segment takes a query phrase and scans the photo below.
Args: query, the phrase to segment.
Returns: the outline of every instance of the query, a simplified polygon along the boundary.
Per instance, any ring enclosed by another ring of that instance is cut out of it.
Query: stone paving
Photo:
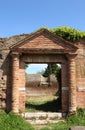
[[[85,126],[71,126],[73,127],[69,128],[69,130],[85,130]]]
[[[59,121],[63,121],[64,123],[64,120],[62,118],[62,113],[57,113],[43,112],[39,112],[35,113],[25,113],[21,115],[30,123],[33,124],[41,124],[54,123],[58,123]]]

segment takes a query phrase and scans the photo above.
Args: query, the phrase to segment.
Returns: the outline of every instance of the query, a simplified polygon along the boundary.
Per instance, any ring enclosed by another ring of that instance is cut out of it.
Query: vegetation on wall
[[[85,38],[85,32],[78,30],[76,30],[76,29],[65,26],[62,26],[60,27],[49,29],[48,30],[61,37],[65,39],[66,40],[74,42],[80,39],[81,38]]]

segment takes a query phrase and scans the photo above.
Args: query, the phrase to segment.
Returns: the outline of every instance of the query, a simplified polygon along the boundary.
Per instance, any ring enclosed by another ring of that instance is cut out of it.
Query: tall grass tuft
[[[19,115],[15,115],[15,114],[11,112],[8,114],[4,113],[6,112],[0,111],[0,130],[34,130],[34,128],[27,122]]]

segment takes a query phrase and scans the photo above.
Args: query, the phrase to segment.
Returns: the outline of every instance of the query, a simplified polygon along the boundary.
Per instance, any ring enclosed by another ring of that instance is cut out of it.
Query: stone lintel
[[[81,86],[77,88],[77,91],[85,91],[85,86]]]
[[[73,126],[68,129],[70,130],[85,130],[85,126]]]
[[[60,49],[50,48],[52,49],[46,48],[18,48],[17,51],[19,53],[24,53],[28,54],[26,53],[31,54],[51,54],[49,53],[56,54],[64,54],[68,53],[64,50],[66,49]]]
[[[23,88],[19,88],[19,91],[25,91],[27,89]]]
[[[17,52],[14,51],[12,53],[11,51],[11,56],[18,55],[19,55],[19,52],[15,51]]]
[[[62,87],[62,91],[68,91],[70,89],[67,87]]]

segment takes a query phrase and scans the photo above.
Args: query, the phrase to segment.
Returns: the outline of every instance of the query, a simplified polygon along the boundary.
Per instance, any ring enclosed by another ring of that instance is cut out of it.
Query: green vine
[[[48,30],[61,37],[65,39],[66,40],[74,42],[80,39],[81,38],[85,38],[85,32],[78,30],[76,30],[76,29],[64,26],[61,26],[61,27],[49,29]]]

